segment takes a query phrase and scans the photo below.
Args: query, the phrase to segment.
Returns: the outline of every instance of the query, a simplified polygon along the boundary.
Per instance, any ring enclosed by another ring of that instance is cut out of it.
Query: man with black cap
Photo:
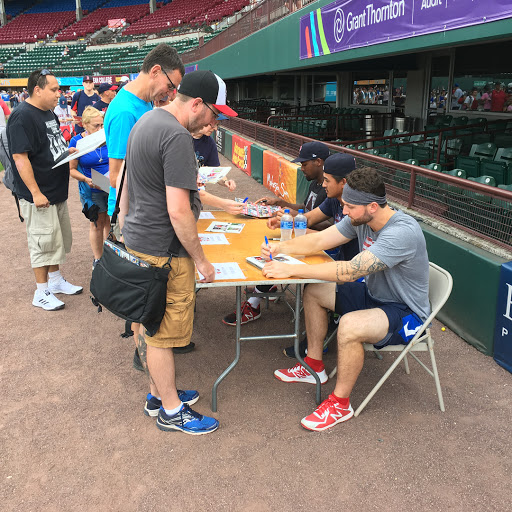
[[[76,92],[73,96],[71,103],[71,109],[76,113],[76,117],[80,117],[87,106],[92,106],[101,99],[94,90],[94,84],[92,76],[88,75],[83,77],[83,89]],[[78,119],[75,125],[75,133],[78,134],[84,131],[80,121]]]
[[[310,183],[308,195],[304,204],[294,204],[286,202],[282,198],[268,197],[261,198],[255,202],[270,205],[275,205],[291,209],[293,217],[297,215],[299,209],[304,209],[307,215],[325,201],[327,197],[323,184],[324,180],[324,162],[329,156],[329,149],[324,143],[316,141],[303,144],[300,149],[299,156],[291,162],[301,163],[301,169],[305,177]],[[243,302],[241,309],[241,323],[245,324],[256,320],[261,317],[260,305],[262,297],[254,296]],[[253,293],[268,293],[277,290],[277,286],[265,285],[260,285],[254,288]],[[236,326],[236,311],[224,316],[222,321],[225,325]],[[329,227],[333,223],[321,221],[317,224],[308,223],[311,229],[320,230]],[[278,229],[280,222],[280,217],[275,217],[269,220],[269,228]],[[270,297],[271,302],[277,298]],[[291,355],[295,352],[292,347]]]
[[[201,70],[192,72],[184,76],[175,99],[168,105],[151,111],[142,116],[131,131],[127,145],[126,168],[129,209],[124,221],[123,234],[127,249],[134,255],[155,266],[163,267],[170,264],[166,311],[157,333],[152,337],[139,333],[138,339],[139,355],[145,351],[150,378],[150,392],[147,396],[144,408],[145,415],[157,417],[157,427],[163,430],[176,430],[195,435],[213,432],[219,427],[216,419],[200,415],[188,407],[200,398],[196,390],[176,390],[173,347],[183,347],[189,343],[192,333],[195,297],[195,266],[204,277],[201,282],[212,282],[215,277],[214,267],[207,259],[198,238],[196,222],[201,208],[197,186],[197,162],[190,132],[195,132],[215,121],[219,115],[236,116],[235,112],[226,105],[226,85],[214,72]]]
[[[303,144],[300,149],[299,156],[291,162],[295,163],[300,163],[302,171],[306,180],[310,182],[309,191],[304,204],[295,204],[289,203],[280,198],[275,198],[265,197],[258,200],[257,203],[264,203],[270,205],[275,205],[294,210],[304,209],[305,212],[309,212],[321,204],[326,199],[326,195],[323,185],[323,178],[324,162],[329,156],[329,150],[326,144],[318,141],[314,141]],[[329,226],[323,226],[324,228]]]
[[[103,83],[98,86],[98,92],[101,99],[94,104],[94,107],[101,112],[105,113],[109,105],[116,95],[116,93],[118,86],[114,84]]]
[[[324,231],[282,242],[262,245],[262,255],[267,261],[262,271],[264,277],[281,279],[290,277],[311,278],[333,282],[326,284],[312,284],[306,287],[304,295],[305,322],[308,339],[308,352],[305,363],[317,373],[323,384],[328,380],[322,360],[323,341],[327,331],[327,310],[333,310],[341,315],[337,334],[338,344],[337,382],[333,393],[311,414],[302,419],[301,425],[308,430],[323,431],[351,418],[354,414],[349,398],[364,362],[363,343],[371,343],[377,348],[392,344],[408,344],[430,313],[428,292],[429,282],[429,263],[424,236],[416,220],[403,212],[391,209],[387,202],[384,182],[376,170],[371,168],[360,168],[347,175],[342,197],[345,216],[340,222]],[[270,255],[279,253],[308,255],[339,245],[344,245],[356,238],[362,251],[350,261],[338,261],[317,265],[291,265],[270,260]],[[299,363],[292,368],[276,370],[273,375],[282,382],[299,382],[315,384],[315,380],[307,368]]]

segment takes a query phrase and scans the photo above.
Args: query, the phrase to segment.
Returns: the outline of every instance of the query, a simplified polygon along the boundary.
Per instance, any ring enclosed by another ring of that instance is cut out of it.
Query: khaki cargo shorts
[[[66,201],[44,208],[36,208],[34,204],[22,199],[19,200],[21,214],[25,220],[30,258],[32,268],[54,265],[59,265],[65,262],[65,254],[70,252],[72,243],[72,233],[68,209]]]
[[[162,321],[156,334],[151,337],[145,334],[145,340],[147,345],[159,348],[181,347],[189,344],[192,335],[195,300],[195,266],[193,260],[189,257],[173,257],[167,285],[167,307]],[[157,257],[138,252],[127,247],[130,253],[156,267],[162,267],[168,262],[168,257]]]

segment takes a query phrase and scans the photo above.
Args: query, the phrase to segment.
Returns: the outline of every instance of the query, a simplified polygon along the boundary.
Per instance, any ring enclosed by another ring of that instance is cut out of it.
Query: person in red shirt
[[[504,91],[500,82],[495,83],[495,88],[492,92],[491,97],[491,112],[503,112],[504,105],[507,95],[505,91]]]

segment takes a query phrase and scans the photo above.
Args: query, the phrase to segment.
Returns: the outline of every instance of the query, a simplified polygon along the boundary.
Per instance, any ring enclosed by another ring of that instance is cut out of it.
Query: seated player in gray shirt
[[[302,419],[301,425],[309,430],[322,431],[351,418],[354,414],[349,398],[364,362],[363,343],[371,343],[378,349],[391,344],[408,344],[430,313],[430,307],[428,295],[429,265],[425,239],[417,221],[405,213],[391,209],[387,203],[384,183],[376,170],[368,168],[359,168],[349,174],[342,195],[345,217],[337,224],[323,231],[287,241],[262,245],[262,254],[267,262],[262,272],[266,277],[275,278],[301,277],[332,281],[332,283],[308,285],[305,290],[304,303],[308,350],[305,361],[319,376],[322,384],[328,380],[322,360],[323,341],[327,331],[327,310],[335,311],[341,315],[338,331],[338,368],[336,386],[333,393],[310,415]],[[270,255],[279,253],[308,255],[346,243],[357,237],[361,252],[349,261],[335,261],[319,265],[290,265],[270,260]],[[314,377],[299,363],[294,368],[275,370],[274,376],[283,382],[303,382],[315,384]],[[365,282],[356,281],[364,276]]]

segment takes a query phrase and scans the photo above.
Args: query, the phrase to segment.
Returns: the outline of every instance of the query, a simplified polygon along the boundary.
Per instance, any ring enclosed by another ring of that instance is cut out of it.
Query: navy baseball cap
[[[116,91],[118,88],[118,86],[116,85],[105,83],[103,83],[99,85],[98,90],[100,94],[101,94],[109,90]]]
[[[93,82],[93,80],[92,76],[88,75],[87,75],[83,77],[83,82],[84,82],[88,81]]]
[[[291,162],[295,163],[300,163],[318,158],[319,158],[325,161],[329,156],[329,150],[327,146],[321,142],[316,141],[303,144],[300,149],[299,156]]]
[[[355,159],[353,156],[343,153],[335,153],[327,158],[324,163],[324,173],[342,177],[345,177],[356,168],[356,164]]]

